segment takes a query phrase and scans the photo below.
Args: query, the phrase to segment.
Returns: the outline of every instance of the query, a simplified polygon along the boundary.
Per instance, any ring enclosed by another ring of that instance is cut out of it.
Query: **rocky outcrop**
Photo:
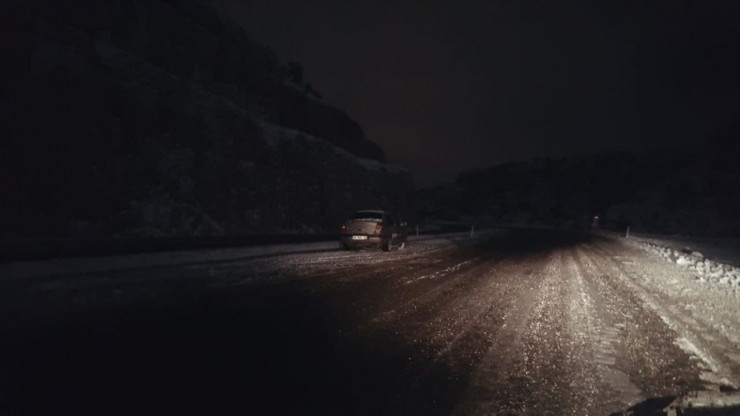
[[[101,2],[86,0],[71,5],[45,0],[3,2],[0,24],[6,63],[3,69],[0,100],[0,123],[5,142],[0,162],[5,200],[0,213],[4,235],[11,238],[199,235],[332,229],[348,211],[361,207],[402,205],[410,180],[407,172],[383,164],[383,150],[365,138],[362,128],[345,113],[318,99],[310,90],[288,79],[287,71],[270,50],[249,40],[240,29],[219,20],[205,1],[127,0]]]

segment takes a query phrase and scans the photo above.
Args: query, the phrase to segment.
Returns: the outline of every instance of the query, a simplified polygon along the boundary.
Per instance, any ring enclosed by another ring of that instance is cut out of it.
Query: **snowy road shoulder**
[[[740,349],[740,292],[732,280],[712,276],[713,271],[728,271],[731,277],[735,268],[725,265],[714,265],[705,259],[638,239],[621,240],[623,251],[600,247],[603,257],[610,257],[619,270],[618,275],[650,306],[677,335],[676,344],[695,357],[700,370],[701,378],[707,383],[707,387],[728,386],[737,387],[740,383]]]
[[[740,291],[740,267],[707,258],[703,252],[694,250],[687,246],[681,249],[676,248],[676,244],[668,244],[661,240],[638,238],[632,238],[623,240],[624,243],[640,249],[665,260],[673,263],[692,274],[698,282],[721,286],[735,292]]]
[[[341,251],[337,241],[327,241],[310,243],[266,245],[262,246],[180,251],[109,256],[64,258],[40,261],[22,261],[0,264],[0,279],[40,278],[57,276],[134,270],[165,267],[196,265],[216,262],[245,261],[292,255],[318,255],[319,259],[331,252],[344,257],[361,256],[366,252],[354,252],[346,253]],[[458,244],[465,244],[506,231],[496,230],[488,230],[476,233],[472,239],[468,232],[413,236],[409,236],[409,243],[405,251],[410,252],[418,252]],[[382,256],[379,252],[377,257]]]

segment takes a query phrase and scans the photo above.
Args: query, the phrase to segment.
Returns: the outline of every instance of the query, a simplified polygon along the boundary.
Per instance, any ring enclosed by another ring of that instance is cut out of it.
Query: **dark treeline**
[[[740,166],[737,161],[740,150],[740,138],[734,128],[718,131],[701,149],[645,152],[609,152],[554,160],[545,158],[499,165],[486,169],[470,171],[459,176],[455,183],[421,192],[422,207],[437,207],[424,213],[453,219],[470,216],[480,222],[495,224],[530,225],[583,228],[589,227],[595,215],[600,216],[600,225],[608,229],[623,230],[628,226],[637,231],[704,236],[740,236]]]

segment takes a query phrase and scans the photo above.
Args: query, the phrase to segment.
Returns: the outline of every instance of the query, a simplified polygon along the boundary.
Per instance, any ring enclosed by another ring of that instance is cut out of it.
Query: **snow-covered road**
[[[16,261],[0,263],[0,279],[21,279],[109,272],[115,272],[177,266],[200,265],[207,263],[248,261],[296,255],[308,255],[310,259],[323,259],[335,257],[339,252],[339,243],[335,241],[310,242],[309,243],[279,244],[243,247],[169,251],[149,253],[84,257],[73,257],[36,261]],[[428,250],[451,244],[465,244],[470,238],[470,233],[466,232],[456,233],[424,234],[419,236],[409,235],[409,249],[415,252]],[[486,230],[474,234],[474,238],[506,234],[505,230]],[[356,260],[362,258],[345,252],[345,257]],[[376,261],[388,259],[372,257]],[[335,254],[320,254],[331,252]]]
[[[740,294],[730,287],[703,284],[684,268],[614,238],[553,231],[493,231],[472,240],[465,234],[420,238],[403,250],[387,253],[373,251],[345,252],[321,244],[265,249],[170,254],[170,263],[158,256],[107,264],[99,260],[7,265],[0,283],[2,323],[0,330],[0,414],[109,414],[113,413],[304,414],[606,415],[647,399],[677,395],[691,390],[739,387],[740,376]]]

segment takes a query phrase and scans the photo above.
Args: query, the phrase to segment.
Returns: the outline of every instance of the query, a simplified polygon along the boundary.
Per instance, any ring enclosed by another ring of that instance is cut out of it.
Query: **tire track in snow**
[[[628,288],[666,324],[675,334],[674,344],[688,354],[696,364],[699,376],[704,382],[704,388],[718,390],[722,385],[737,388],[738,384],[737,375],[733,369],[733,365],[720,358],[738,346],[728,346],[713,336],[712,341],[708,341],[705,335],[714,331],[694,319],[681,313],[679,309],[674,305],[669,304],[671,299],[659,296],[655,289],[650,287],[647,281],[641,277],[636,277],[642,273],[637,270],[637,265],[631,260],[613,256],[604,251],[604,246],[600,245],[594,249],[607,267],[612,271],[614,276]]]
[[[608,317],[611,305],[605,299],[608,290],[602,285],[595,286],[599,275],[579,246],[569,252],[568,266],[575,278],[572,280],[574,287],[571,307],[574,336],[580,341],[581,346],[590,350],[581,367],[583,373],[579,380],[584,380],[583,389],[590,391],[589,404],[593,414],[609,414],[644,400],[644,393],[631,381],[629,375],[616,366],[621,342],[624,336],[618,328],[624,324],[619,325]]]

